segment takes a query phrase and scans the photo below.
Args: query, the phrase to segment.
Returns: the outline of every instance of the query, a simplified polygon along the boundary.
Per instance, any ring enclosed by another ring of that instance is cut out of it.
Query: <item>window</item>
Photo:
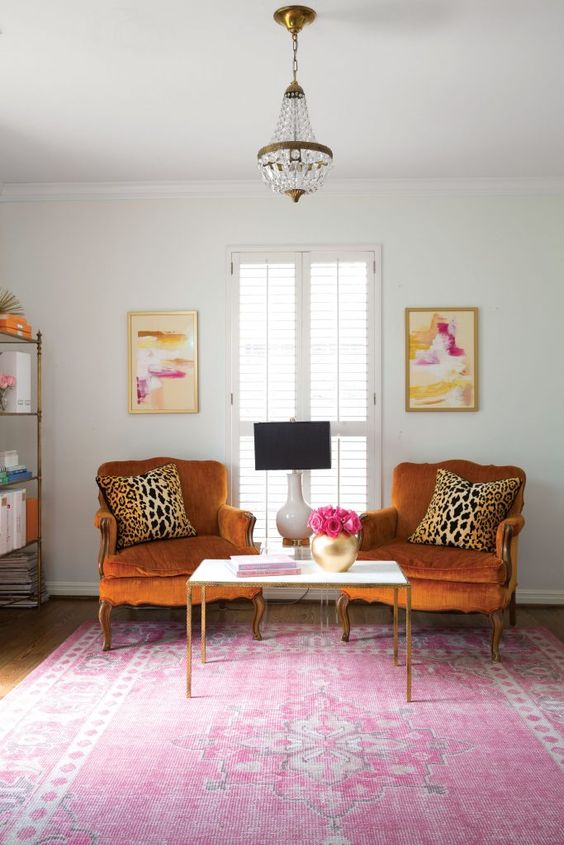
[[[286,499],[287,485],[286,472],[257,472],[254,468],[253,423],[261,421],[308,420],[330,420],[332,436],[332,469],[304,472],[304,497],[314,506],[337,504],[360,511],[380,505],[379,356],[379,252],[373,251],[295,251],[283,253],[233,252],[230,284],[231,324],[231,500],[257,515],[255,538],[262,541],[279,537],[275,524],[275,514]]]

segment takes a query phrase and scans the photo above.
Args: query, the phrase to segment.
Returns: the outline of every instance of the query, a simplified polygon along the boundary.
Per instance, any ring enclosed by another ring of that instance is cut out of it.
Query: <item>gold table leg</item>
[[[192,588],[189,583],[187,586],[187,664],[186,692],[186,697],[191,698],[192,653]]]
[[[394,665],[398,666],[398,588],[394,586],[394,595],[393,618],[393,661]]]
[[[206,586],[202,584],[201,589],[201,660],[204,665],[206,662]]]
[[[407,685],[406,696],[407,702],[411,702],[412,671],[411,662],[411,638],[412,634],[411,627],[411,585],[407,585],[406,590],[406,663]]]

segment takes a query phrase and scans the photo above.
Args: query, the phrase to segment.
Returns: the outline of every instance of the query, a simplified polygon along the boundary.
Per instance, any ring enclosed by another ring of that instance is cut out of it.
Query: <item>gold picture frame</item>
[[[135,312],[128,312],[128,413],[195,413],[199,412],[198,401],[198,316],[196,311]]]
[[[477,411],[479,395],[478,368],[478,307],[449,307],[445,308],[405,308],[405,401],[406,411]]]

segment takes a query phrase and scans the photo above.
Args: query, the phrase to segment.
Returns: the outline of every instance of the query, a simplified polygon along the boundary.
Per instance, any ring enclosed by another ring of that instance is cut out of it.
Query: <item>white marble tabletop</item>
[[[267,586],[277,586],[340,587],[344,586],[365,587],[387,586],[394,587],[403,587],[410,584],[395,561],[357,560],[348,571],[340,573],[326,572],[313,561],[297,561],[301,574],[291,575],[264,575],[248,577],[239,577],[233,572],[228,560],[205,559],[197,568],[188,581],[191,585],[240,584]],[[260,564],[261,557],[257,555],[256,560]]]

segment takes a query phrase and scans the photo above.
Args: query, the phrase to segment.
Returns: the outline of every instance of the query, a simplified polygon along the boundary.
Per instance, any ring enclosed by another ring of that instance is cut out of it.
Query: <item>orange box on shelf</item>
[[[38,502],[37,498],[30,497],[26,497],[26,544],[38,538]]]
[[[11,334],[31,338],[32,334],[31,324],[29,324],[24,316],[9,314],[0,314],[0,331]]]

